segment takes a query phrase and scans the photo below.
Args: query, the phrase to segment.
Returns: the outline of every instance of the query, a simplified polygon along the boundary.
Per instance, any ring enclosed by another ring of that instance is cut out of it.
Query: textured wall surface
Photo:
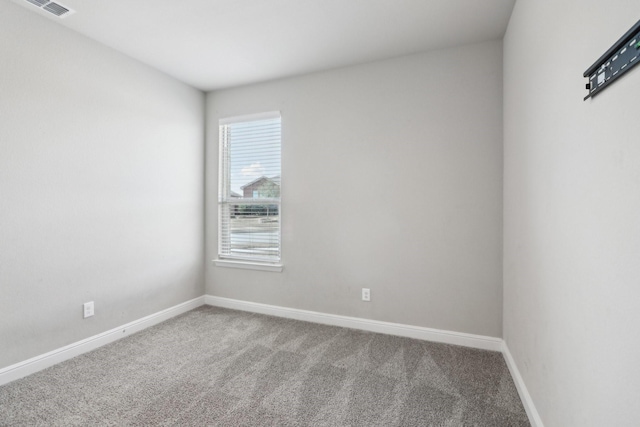
[[[640,143],[637,132],[638,95],[640,91],[640,69],[634,69],[594,99],[583,102],[585,94],[583,72],[638,20],[636,0],[592,1],[518,0],[504,42],[505,73],[504,278],[504,336],[546,427],[589,426],[637,426],[640,415],[640,369],[640,220]]]
[[[0,1],[0,364],[1,368],[110,329],[203,294],[203,180],[204,94],[12,3]],[[82,320],[82,302],[95,301],[96,316]]]
[[[211,295],[296,308],[492,336],[502,336],[502,43],[495,41],[363,65],[208,94],[207,197],[207,292]],[[282,252],[284,271],[280,273],[240,270],[214,266],[210,261],[217,257],[218,118],[278,110],[282,113]],[[370,287],[372,299],[368,304],[360,300],[360,288]]]

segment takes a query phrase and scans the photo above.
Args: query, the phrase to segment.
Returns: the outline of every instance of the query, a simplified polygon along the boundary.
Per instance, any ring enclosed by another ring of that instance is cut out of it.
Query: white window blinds
[[[258,115],[240,117],[220,120],[219,127],[220,160],[219,195],[219,258],[224,259],[234,259],[251,261],[276,262],[280,261],[280,199],[281,177],[281,121],[279,113],[267,113]]]

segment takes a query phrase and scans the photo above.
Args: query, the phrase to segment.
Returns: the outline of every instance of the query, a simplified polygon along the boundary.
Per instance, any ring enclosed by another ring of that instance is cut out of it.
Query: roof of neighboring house
[[[255,184],[263,180],[267,180],[274,183],[280,187],[281,179],[280,175],[277,176],[271,177],[262,176],[240,187],[242,189],[243,189],[250,186]]]
[[[231,197],[236,198],[240,198],[243,196],[233,191],[231,191],[230,194]]]

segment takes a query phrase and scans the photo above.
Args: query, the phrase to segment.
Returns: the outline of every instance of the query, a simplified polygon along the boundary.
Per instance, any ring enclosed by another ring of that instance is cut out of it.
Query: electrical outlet
[[[370,301],[370,289],[366,288],[362,288],[362,301]]]
[[[84,313],[83,317],[86,318],[90,317],[94,315],[94,302],[92,301],[83,304],[83,313]]]

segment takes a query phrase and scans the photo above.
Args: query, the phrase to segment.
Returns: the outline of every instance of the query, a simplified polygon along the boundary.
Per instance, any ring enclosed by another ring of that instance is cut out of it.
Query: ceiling
[[[501,38],[505,32],[515,0],[177,0],[54,0],[76,12],[62,20],[22,0],[12,0],[31,10],[143,62],[201,90],[212,90],[362,63],[431,50]]]

